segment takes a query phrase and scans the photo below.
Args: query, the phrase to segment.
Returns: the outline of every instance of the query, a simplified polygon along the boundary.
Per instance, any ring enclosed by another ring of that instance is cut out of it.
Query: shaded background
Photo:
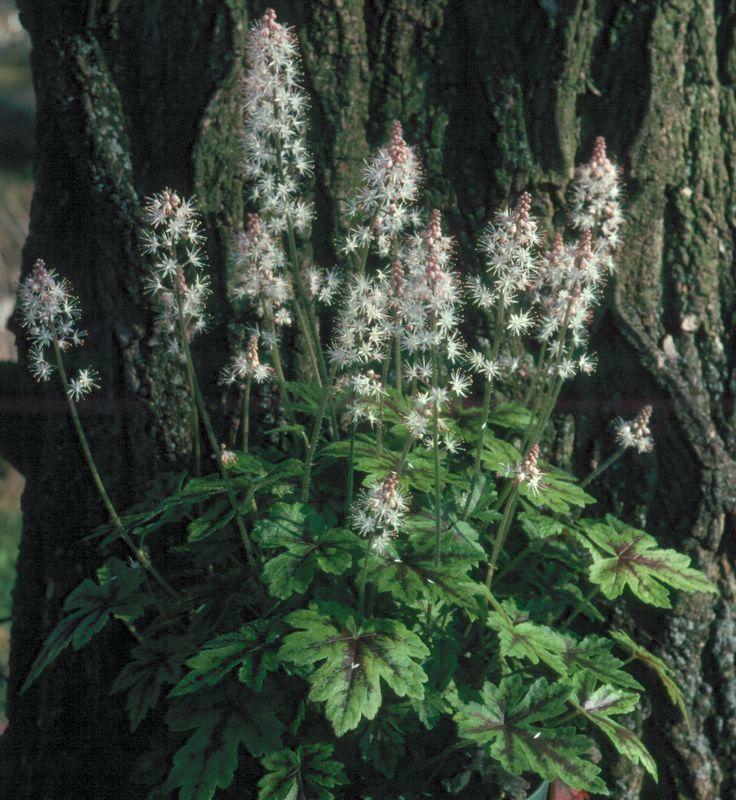
[[[20,268],[20,252],[27,233],[32,187],[31,171],[34,148],[34,115],[35,101],[31,79],[30,58],[30,40],[21,25],[15,3],[5,0],[0,3],[0,360],[16,359],[15,336],[7,329],[7,322],[13,309],[15,289]],[[5,695],[9,649],[11,598],[20,529],[20,499],[23,483],[20,474],[0,459],[0,732],[5,728]]]

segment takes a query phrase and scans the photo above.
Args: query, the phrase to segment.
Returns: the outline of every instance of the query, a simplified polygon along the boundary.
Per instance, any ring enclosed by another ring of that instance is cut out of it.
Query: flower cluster
[[[360,535],[371,539],[371,547],[378,552],[384,552],[389,542],[398,535],[405,515],[409,508],[407,499],[402,493],[399,486],[399,479],[396,473],[391,473],[385,480],[374,483],[364,491],[354,505],[352,516],[353,527]]]
[[[464,344],[458,333],[460,305],[460,284],[450,267],[454,240],[442,234],[439,210],[432,210],[424,231],[410,238],[406,254],[406,273],[399,302],[402,325],[401,334],[402,345],[409,355],[441,351],[451,363],[457,362],[464,350]]]
[[[297,42],[292,30],[276,21],[276,12],[269,8],[260,20],[250,30],[247,41],[246,56],[249,68],[244,79],[244,104],[245,120],[244,137],[246,177],[253,182],[252,199],[260,207],[269,227],[276,231],[285,231],[289,225],[301,233],[308,229],[313,216],[312,206],[299,198],[300,182],[313,169],[305,141],[307,101],[301,83]]]
[[[234,300],[247,299],[254,307],[259,317],[264,319],[268,330],[272,332],[279,328],[292,324],[292,313],[289,306],[293,293],[291,281],[285,271],[285,257],[282,247],[261,224],[260,216],[250,212],[247,221],[247,228],[236,237],[233,250],[235,264],[234,283],[231,293]]]
[[[386,272],[379,272],[369,277],[357,274],[349,283],[341,299],[333,341],[329,351],[329,357],[335,367],[342,369],[368,364],[373,361],[381,361],[387,354],[393,330],[392,325],[390,279]]]
[[[487,310],[493,308],[500,300],[507,305],[512,305],[520,292],[524,292],[529,288],[538,269],[536,258],[536,249],[539,239],[536,220],[531,214],[531,194],[524,192],[512,210],[506,209],[497,213],[493,221],[487,228],[480,242],[480,248],[485,257],[487,270],[492,280],[491,288],[486,287],[478,278],[469,282],[471,297],[479,308]]]
[[[535,443],[530,448],[526,455],[520,463],[513,465],[506,465],[503,470],[506,477],[514,476],[515,481],[519,484],[526,483],[533,494],[538,495],[540,490],[544,489],[543,478],[545,474],[538,467],[538,460],[540,452],[539,445]]]
[[[145,219],[149,227],[144,236],[144,252],[153,259],[152,271],[147,283],[148,290],[160,301],[160,321],[165,332],[171,335],[183,327],[189,340],[204,329],[206,323],[205,308],[207,299],[210,293],[209,280],[202,272],[204,265],[204,254],[200,246],[205,236],[197,216],[194,200],[182,198],[170,188],[165,190],[148,198],[144,211]],[[172,335],[170,344],[173,350],[177,349],[177,337]]]
[[[252,334],[245,352],[235,356],[223,373],[223,381],[228,384],[243,383],[249,380],[259,384],[267,382],[273,376],[273,369],[268,365],[261,363],[259,356],[258,344],[259,340],[258,334]]]
[[[622,419],[618,419],[615,424],[616,438],[619,446],[625,449],[635,448],[639,454],[653,451],[654,444],[649,425],[653,410],[651,405],[645,405],[633,420],[626,421]]]
[[[352,229],[346,239],[342,250],[347,253],[353,253],[360,248],[367,248],[374,241],[380,255],[387,256],[401,235],[409,225],[419,225],[419,217],[414,206],[417,200],[421,171],[415,151],[404,141],[401,123],[395,121],[388,144],[377,151],[363,169],[363,183],[359,193],[349,206],[349,215],[366,220],[364,224]]]
[[[31,271],[18,288],[18,301],[22,323],[32,343],[32,347],[29,355],[30,369],[36,379],[40,381],[48,381],[55,370],[47,356],[47,350],[56,341],[61,352],[82,344],[85,334],[78,327],[81,312],[78,300],[72,293],[68,280],[59,278],[55,271],[47,268],[43,260],[38,259]]]
[[[619,168],[607,156],[605,139],[599,135],[595,141],[593,152],[589,162],[578,167],[573,181],[571,205],[571,220],[574,227],[582,231],[590,230],[597,233],[596,249],[608,272],[612,272],[614,268],[613,254],[620,241],[620,229],[623,222],[623,215],[620,202],[621,194]]]

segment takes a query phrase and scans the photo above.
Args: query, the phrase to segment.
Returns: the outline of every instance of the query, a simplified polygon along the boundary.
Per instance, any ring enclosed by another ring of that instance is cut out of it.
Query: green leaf
[[[656,540],[643,531],[631,527],[610,516],[606,516],[607,525],[602,523],[585,526],[584,530],[589,539],[607,555],[595,554],[589,573],[590,581],[599,586],[606,598],[613,599],[621,595],[627,586],[644,602],[662,608],[671,608],[667,586],[690,592],[716,592],[715,588],[704,574],[690,566],[690,557],[673,550],[658,548]]]
[[[625,756],[635,764],[640,764],[657,781],[657,767],[651,755],[641,741],[632,731],[610,717],[631,713],[639,702],[639,695],[605,684],[596,688],[596,677],[590,672],[582,672],[575,680],[576,687],[574,700],[580,712],[606,735],[619,753]]]
[[[173,766],[167,781],[169,791],[179,788],[178,800],[211,800],[218,788],[227,788],[232,781],[238,762],[238,753],[241,743],[256,758],[281,748],[282,724],[273,712],[280,700],[262,694],[256,695],[248,693],[236,684],[221,685],[208,692],[189,695],[179,699],[166,716],[167,725],[174,731],[195,730],[173,757]]]
[[[99,573],[99,584],[87,578],[69,594],[63,606],[64,616],[46,640],[31,667],[21,690],[25,691],[58,656],[69,644],[77,651],[88,643],[94,635],[103,629],[112,615],[131,622],[138,618],[152,601],[149,596],[139,591],[145,580],[141,570],[128,567],[118,559],[109,559]]]
[[[496,426],[510,429],[521,432],[528,430],[532,420],[532,414],[527,408],[517,403],[511,402],[507,402],[498,404],[489,418],[489,424]]]
[[[396,707],[384,711],[375,719],[368,723],[366,729],[359,742],[362,757],[371,764],[376,771],[389,778],[395,777],[400,762],[406,754],[405,735],[407,721],[406,717],[396,713]]]
[[[488,746],[489,755],[515,776],[527,771],[533,772],[545,780],[560,778],[575,788],[606,794],[606,788],[599,776],[599,767],[582,757],[592,748],[591,740],[577,733],[574,727],[548,727],[565,711],[565,704],[572,691],[570,687],[548,683],[543,677],[526,686],[519,674],[502,679],[498,686],[486,682],[480,696],[481,702],[464,703],[455,716],[461,738]]]
[[[502,604],[503,612],[493,611],[488,614],[488,623],[498,634],[502,656],[528,659],[533,664],[544,663],[562,675],[568,674],[562,654],[565,650],[565,638],[547,626],[537,624],[529,620],[528,616],[518,611],[511,600]]]
[[[530,490],[528,483],[522,482],[519,488],[520,493],[528,502],[537,507],[545,507],[559,514],[569,514],[574,507],[581,508],[595,502],[595,498],[586,493],[576,482],[574,477],[561,470],[550,468],[545,473],[539,494]]]
[[[347,784],[347,779],[343,771],[343,765],[331,759],[334,749],[332,745],[319,744],[301,746],[294,750],[285,750],[268,755],[261,760],[266,773],[259,782],[258,800],[333,800],[334,795],[331,791],[334,787]]]
[[[167,636],[159,640],[145,640],[131,650],[131,661],[124,667],[112,687],[111,693],[128,691],[126,705],[130,719],[131,731],[135,731],[151,709],[157,705],[162,687],[166,684],[176,684],[180,677],[185,657],[182,647],[186,642],[176,636]]]
[[[202,688],[216,685],[231,672],[237,668],[239,681],[257,692],[261,690],[267,673],[278,669],[280,662],[277,656],[276,648],[282,634],[281,626],[266,620],[258,620],[241,627],[239,631],[219,635],[205,644],[200,652],[186,661],[189,671],[174,688],[170,693],[171,698],[194,692]]]
[[[533,510],[528,510],[519,514],[518,518],[524,530],[531,538],[538,539],[545,539],[554,536],[560,535],[565,531],[567,526],[562,522],[552,517],[546,516]]]
[[[565,637],[565,650],[562,656],[569,673],[574,674],[587,669],[601,682],[624,687],[639,691],[643,691],[641,684],[631,675],[623,669],[623,661],[612,654],[613,642],[598,636],[590,635],[577,642],[572,636]]]
[[[514,465],[521,462],[522,456],[519,450],[511,444],[501,439],[497,438],[487,431],[484,442],[484,450],[482,454],[482,461],[487,467],[495,472],[503,472],[506,465]]]
[[[309,697],[314,702],[325,702],[325,712],[338,737],[356,727],[362,718],[374,719],[382,702],[380,680],[384,680],[397,695],[422,698],[427,677],[419,663],[426,658],[429,652],[418,637],[397,620],[369,619],[359,626],[348,609],[333,603],[313,604],[309,608],[292,613],[285,620],[299,631],[286,636],[279,657],[296,665],[312,667],[307,677],[311,685]],[[317,662],[325,662],[319,667],[314,667]]]
[[[691,721],[681,688],[675,679],[673,671],[664,661],[636,642],[626,632],[618,630],[610,633],[613,639],[636,659],[641,661],[654,670],[665,689],[672,703],[679,708],[689,728],[692,729]]]
[[[313,580],[317,569],[329,574],[341,574],[351,566],[353,557],[361,548],[359,539],[353,532],[339,528],[325,529],[323,520],[315,515],[308,516],[308,507],[296,504],[277,503],[268,518],[259,521],[254,530],[254,537],[264,549],[286,548],[284,552],[269,560],[265,565],[262,573],[272,595],[284,599],[296,593],[303,594]]]
[[[423,599],[434,601],[442,600],[470,611],[479,611],[480,599],[488,594],[486,587],[469,576],[468,572],[478,563],[481,555],[469,541],[464,547],[456,546],[455,531],[450,529],[443,537],[442,557],[440,564],[436,563],[434,533],[431,537],[420,534],[398,544],[396,555],[374,555],[369,566],[368,578],[379,591],[389,593],[402,602],[412,605]],[[457,522],[458,529],[462,529],[466,524]]]

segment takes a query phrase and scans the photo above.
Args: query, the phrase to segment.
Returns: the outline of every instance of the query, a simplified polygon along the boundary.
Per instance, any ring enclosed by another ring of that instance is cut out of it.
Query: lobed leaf
[[[21,690],[23,692],[50,666],[67,646],[71,645],[77,651],[88,643],[94,635],[103,629],[111,617],[116,616],[130,622],[138,618],[152,601],[151,597],[140,591],[145,579],[141,570],[127,566],[118,559],[109,559],[98,574],[98,584],[87,578],[69,594],[63,606],[64,616],[46,640],[31,667]]]
[[[308,678],[311,685],[309,697],[312,701],[325,703],[325,712],[338,737],[356,727],[362,718],[374,719],[381,705],[381,678],[397,695],[422,698],[427,677],[420,664],[429,652],[418,637],[397,620],[371,619],[358,626],[349,609],[333,603],[312,603],[309,608],[293,612],[285,620],[298,631],[286,636],[279,654],[282,659],[300,666],[310,667]],[[324,662],[320,667],[314,666],[319,662]]]
[[[261,691],[267,673],[278,669],[280,662],[275,652],[282,632],[281,626],[269,620],[257,620],[241,627],[237,632],[218,635],[203,646],[200,652],[186,661],[189,671],[170,692],[171,697],[192,693],[202,688],[216,685],[237,668],[239,681],[255,691]]]
[[[645,532],[631,527],[608,515],[605,522],[584,527],[585,534],[603,553],[594,551],[594,560],[589,571],[590,582],[599,585],[606,598],[613,599],[620,597],[627,585],[635,595],[648,604],[663,608],[671,608],[668,587],[690,592],[716,592],[715,587],[703,573],[691,567],[689,557],[674,550],[658,548],[656,540]]]
[[[632,731],[610,717],[615,715],[628,714],[637,706],[640,695],[604,684],[595,689],[597,681],[592,672],[584,671],[578,675],[575,681],[576,688],[574,696],[574,700],[580,712],[606,735],[618,752],[636,764],[640,764],[657,781],[657,767],[651,755],[641,741]]]
[[[283,725],[273,711],[273,706],[279,702],[276,698],[260,695],[245,695],[237,685],[220,686],[209,692],[190,695],[179,699],[166,716],[167,725],[174,731],[195,730],[174,755],[172,768],[165,785],[169,791],[179,788],[178,800],[212,800],[217,789],[227,788],[232,781],[238,762],[239,749],[242,744],[253,757],[260,757],[280,748]]]
[[[526,686],[518,674],[501,679],[499,686],[486,682],[481,692],[480,701],[462,704],[455,716],[461,738],[487,745],[489,755],[515,776],[530,771],[549,781],[558,777],[577,788],[605,794],[607,790],[599,775],[599,768],[584,757],[591,748],[591,741],[571,727],[549,727],[563,713],[572,688],[559,684],[549,684],[543,677]]]
[[[262,763],[267,772],[259,781],[259,789],[258,800],[332,800],[335,796],[331,790],[338,786],[348,784],[341,763],[332,760],[333,746],[321,743],[297,747],[296,750],[283,750],[263,757]]]
[[[130,721],[131,731],[135,731],[151,709],[157,705],[163,685],[176,684],[180,677],[186,655],[183,649],[186,645],[186,640],[173,636],[167,636],[160,640],[147,639],[131,650],[131,659],[119,674],[111,689],[112,693],[127,691],[126,705]]]

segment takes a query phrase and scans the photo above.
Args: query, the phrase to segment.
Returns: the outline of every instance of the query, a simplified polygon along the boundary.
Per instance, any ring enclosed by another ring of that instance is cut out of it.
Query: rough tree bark
[[[645,780],[639,770],[613,766],[616,798],[631,800],[659,797],[710,800],[736,799],[736,635],[733,518],[736,508],[733,242],[736,202],[736,4],[731,0],[483,0],[313,0],[278,4],[279,15],[298,26],[313,109],[318,218],[314,251],[323,261],[334,256],[324,242],[339,232],[339,207],[356,180],[361,161],[397,117],[424,154],[428,204],[447,210],[448,225],[460,241],[462,269],[478,269],[471,243],[492,209],[528,187],[535,195],[536,211],[548,222],[559,214],[574,164],[600,132],[626,170],[628,223],[617,277],[594,328],[601,369],[595,381],[574,386],[563,399],[564,423],[574,411],[574,446],[566,450],[582,468],[599,449],[610,416],[655,402],[656,456],[616,467],[606,481],[607,501],[662,540],[685,550],[717,581],[722,593],[712,600],[682,598],[674,613],[640,622],[640,634],[676,669],[694,718],[692,735],[653,685],[651,705],[639,723],[661,766],[659,788]],[[86,415],[104,474],[121,506],[133,499],[159,467],[186,458],[180,370],[167,363],[151,338],[150,309],[141,289],[143,268],[136,249],[140,195],[168,185],[198,195],[211,233],[210,260],[220,308],[224,308],[227,240],[243,213],[238,144],[238,78],[246,23],[264,4],[230,0],[89,0],[18,0],[31,37],[38,106],[37,186],[23,268],[42,255],[77,286],[91,336],[84,355],[101,370],[105,389]],[[68,590],[95,566],[95,553],[81,538],[102,519],[58,396],[30,384],[11,368],[3,369],[2,450],[27,475],[23,538],[14,608],[10,729],[1,741],[2,787],[13,798],[137,798],[127,776],[136,742],[127,733],[120,701],[105,694],[129,641],[119,630],[80,654],[69,654],[25,696],[17,691],[37,647],[50,630]],[[205,373],[222,364],[223,314],[212,338],[201,346]]]

